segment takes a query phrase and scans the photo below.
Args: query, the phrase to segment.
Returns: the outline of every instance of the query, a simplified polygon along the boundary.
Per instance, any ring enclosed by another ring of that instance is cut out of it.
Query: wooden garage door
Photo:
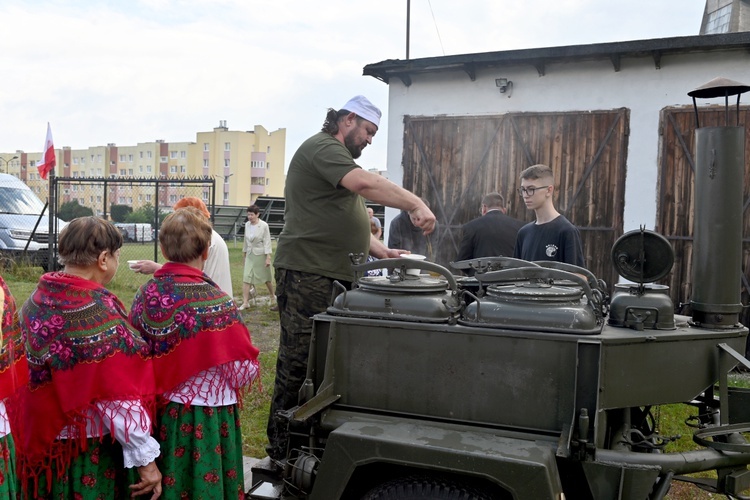
[[[521,171],[531,165],[541,163],[550,165],[555,172],[556,195],[555,204],[558,210],[580,229],[583,242],[585,266],[610,285],[617,281],[617,275],[609,257],[612,244],[622,233],[629,113],[626,109],[605,111],[565,113],[524,113],[493,116],[455,117],[405,117],[403,166],[404,170],[404,187],[427,199],[438,219],[439,229],[431,238],[434,261],[446,266],[455,259],[459,247],[461,225],[478,216],[482,195],[496,190],[505,197],[509,215],[526,222],[534,220],[533,212],[529,212],[516,192]]]
[[[692,279],[691,273],[694,202],[694,180],[695,114],[692,106],[663,109],[661,116],[661,146],[657,219],[656,230],[669,239],[675,252],[675,264],[671,274],[662,281],[670,287],[671,295],[677,309],[687,313],[687,309],[680,306],[689,303],[691,297]],[[747,216],[749,203],[750,177],[746,172],[744,178],[744,213],[736,215],[743,218],[743,250],[742,303],[748,304],[748,272],[750,268],[750,221]],[[725,126],[726,122],[725,108],[721,106],[700,107],[700,127]],[[739,119],[740,124],[750,123],[750,107],[742,106],[740,110]],[[734,126],[737,122],[736,108],[732,107],[729,114],[730,125]],[[745,149],[746,162],[750,157],[750,134],[746,134]],[[748,324],[748,309],[743,311],[743,324]]]

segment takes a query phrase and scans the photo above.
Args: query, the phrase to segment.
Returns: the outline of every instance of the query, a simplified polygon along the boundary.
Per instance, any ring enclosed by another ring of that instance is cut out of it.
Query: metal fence
[[[216,190],[215,179],[210,177],[161,179],[147,178],[98,178],[54,177],[51,181],[49,201],[50,226],[49,269],[57,269],[57,237],[59,233],[59,220],[60,210],[64,203],[77,201],[79,205],[92,209],[95,215],[111,220],[112,205],[124,205],[132,208],[134,212],[141,211],[142,215],[152,215],[148,221],[132,222],[115,222],[123,234],[125,242],[121,255],[122,261],[150,259],[159,262],[161,257],[158,246],[158,233],[161,221],[171,211],[173,206],[179,199],[190,196],[197,197],[205,202],[210,212],[214,214]]]

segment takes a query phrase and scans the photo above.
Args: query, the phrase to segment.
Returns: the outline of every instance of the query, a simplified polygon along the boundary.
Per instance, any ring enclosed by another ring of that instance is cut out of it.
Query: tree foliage
[[[149,203],[147,203],[140,208],[127,215],[124,222],[131,223],[149,223],[153,224],[155,211],[154,206]],[[160,211],[159,216],[160,223],[166,217],[167,213]]]
[[[127,216],[133,212],[132,206],[127,205],[123,205],[113,204],[110,208],[110,213],[112,221],[117,222],[126,222]]]
[[[64,202],[60,207],[57,214],[59,218],[65,221],[70,221],[78,217],[93,216],[93,211],[91,208],[80,205],[76,199],[68,202]]]

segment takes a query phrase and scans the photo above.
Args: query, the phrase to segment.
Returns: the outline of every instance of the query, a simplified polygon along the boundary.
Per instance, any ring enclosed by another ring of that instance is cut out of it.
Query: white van
[[[47,270],[49,234],[49,221],[46,210],[40,220],[39,216],[44,208],[44,204],[24,182],[9,174],[0,174],[0,256],[16,260],[24,255],[24,249],[29,262],[36,265],[40,265]],[[58,219],[58,232],[67,224]],[[37,226],[32,237],[35,224]]]

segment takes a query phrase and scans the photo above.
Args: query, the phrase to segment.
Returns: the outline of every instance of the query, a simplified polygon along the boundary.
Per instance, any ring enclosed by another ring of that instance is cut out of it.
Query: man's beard
[[[360,157],[364,146],[360,146],[356,144],[354,137],[357,129],[350,131],[344,138],[344,144],[347,149],[351,154],[354,160]]]

